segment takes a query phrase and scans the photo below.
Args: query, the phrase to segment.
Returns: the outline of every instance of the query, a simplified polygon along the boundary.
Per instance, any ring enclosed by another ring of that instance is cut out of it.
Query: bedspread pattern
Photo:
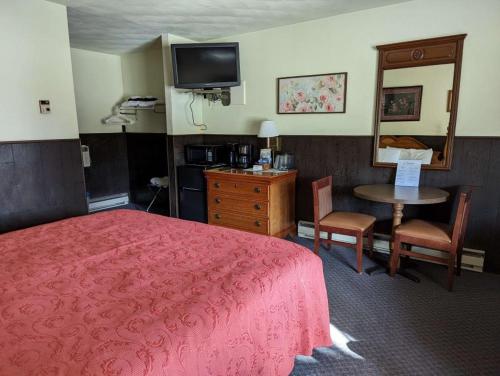
[[[118,210],[58,222],[6,234],[0,236],[0,375],[44,374],[50,375],[286,375],[291,371],[295,354],[310,354],[313,347],[330,345],[328,307],[320,259],[300,246],[283,240],[128,210]]]

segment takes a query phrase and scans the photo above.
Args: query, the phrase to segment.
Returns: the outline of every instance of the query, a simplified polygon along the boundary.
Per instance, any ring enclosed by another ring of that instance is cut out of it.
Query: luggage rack
[[[120,107],[119,112],[122,115],[133,115],[137,116],[139,110],[140,111],[152,111],[155,113],[161,114],[165,114],[166,112],[166,108],[165,103],[156,103],[155,105],[148,107],[142,107],[138,106],[134,107]]]

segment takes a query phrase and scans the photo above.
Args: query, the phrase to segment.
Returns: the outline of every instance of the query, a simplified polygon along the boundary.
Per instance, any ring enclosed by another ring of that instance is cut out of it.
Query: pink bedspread
[[[0,236],[0,375],[286,375],[292,370],[295,354],[310,355],[313,347],[330,345],[328,308],[321,259],[300,246],[283,240],[128,210],[117,210],[58,222],[6,234]]]

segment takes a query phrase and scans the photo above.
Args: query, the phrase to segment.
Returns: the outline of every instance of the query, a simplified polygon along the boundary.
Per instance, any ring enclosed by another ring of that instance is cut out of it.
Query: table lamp
[[[267,148],[275,149],[276,151],[280,151],[279,133],[275,122],[271,120],[266,120],[261,122],[260,129],[258,134],[258,138],[267,138]],[[272,146],[271,139],[275,139],[275,144]]]

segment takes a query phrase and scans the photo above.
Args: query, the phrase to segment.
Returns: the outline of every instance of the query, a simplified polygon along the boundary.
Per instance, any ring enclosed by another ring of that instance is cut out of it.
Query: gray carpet
[[[353,270],[355,266],[355,254],[353,250],[333,246],[331,251],[321,249],[320,254],[324,264],[324,272],[328,294],[331,323],[345,340],[338,340],[332,348],[322,348],[315,350],[312,357],[298,356],[291,376],[322,375],[500,375],[500,275],[464,271],[460,277],[456,277],[454,290],[451,294],[446,288],[446,269],[442,266],[419,262],[410,272],[421,278],[421,283],[415,283],[398,275],[393,279],[383,273],[370,276],[365,274],[359,275]],[[312,249],[312,242],[297,238],[297,242]],[[372,261],[364,257],[364,269],[373,265]]]

